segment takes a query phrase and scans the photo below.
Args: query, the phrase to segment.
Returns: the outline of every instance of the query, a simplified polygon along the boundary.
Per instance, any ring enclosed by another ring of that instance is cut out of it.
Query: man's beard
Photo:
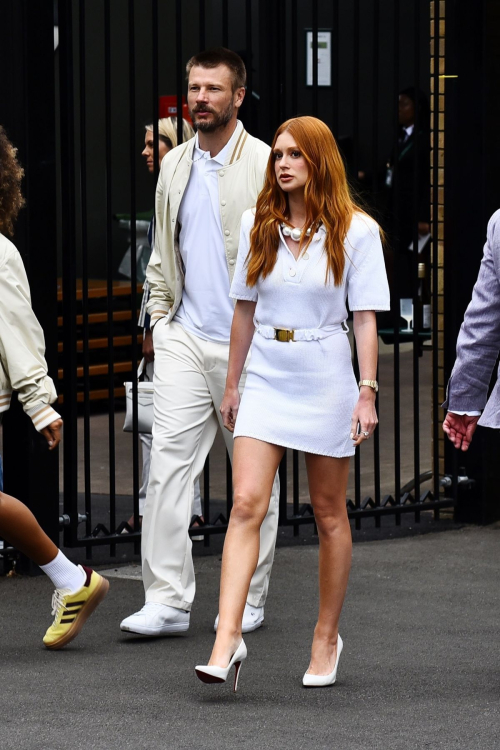
[[[211,108],[207,107],[198,109],[194,108],[190,111],[191,117],[196,128],[198,130],[204,133],[211,133],[220,128],[224,128],[231,120],[235,109],[231,101],[224,111],[217,113]],[[198,121],[196,115],[198,111],[203,112],[208,112],[212,114],[213,118],[210,122],[202,120]]]

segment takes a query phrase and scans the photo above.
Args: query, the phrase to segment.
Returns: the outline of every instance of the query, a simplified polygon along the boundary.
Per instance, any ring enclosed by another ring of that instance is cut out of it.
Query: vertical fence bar
[[[229,17],[228,0],[222,0],[222,46],[227,48],[229,44],[229,23],[228,25]]]
[[[439,357],[438,334],[439,327],[438,308],[439,226],[439,102],[440,90],[439,63],[440,51],[439,47],[440,35],[440,2],[436,1],[434,5],[434,37],[433,52],[434,60],[433,83],[433,97],[432,180],[432,244],[433,248],[432,279],[432,343],[432,364],[433,376],[432,380],[433,424],[432,428],[433,442],[433,478],[434,500],[439,499],[440,487],[440,473],[439,450],[440,435],[439,420]],[[434,519],[439,520],[439,508],[434,511]]]
[[[177,108],[177,143],[180,144],[183,142],[183,115],[182,100],[184,83],[182,49],[182,0],[176,0],[176,86]]]
[[[339,43],[340,39],[339,30],[339,0],[333,0],[332,5],[332,57],[332,85],[333,115],[332,128],[335,138],[339,138],[339,63],[340,59],[339,50]]]
[[[359,0],[354,0],[353,5],[353,86],[352,92],[353,110],[353,167],[355,180],[356,180],[359,167],[359,57],[360,15]],[[359,510],[361,506],[361,453],[358,447],[355,453],[355,507]],[[354,367],[356,380],[359,380],[359,372],[356,341],[354,339]],[[356,516],[355,527],[358,531],[361,527],[361,518]]]
[[[313,88],[312,97],[312,112],[314,116],[318,116],[318,0],[313,0],[312,5],[312,84]]]
[[[354,465],[355,493],[355,506],[356,510],[361,510],[361,464],[360,447],[355,448]],[[354,338],[353,346],[354,370],[356,381],[359,381],[360,375],[357,354],[357,348],[356,341]],[[355,520],[355,527],[357,531],[361,528],[361,519],[358,515]]]
[[[353,21],[354,25],[353,36],[353,90],[352,94],[353,108],[353,168],[356,179],[359,167],[359,84],[360,34],[360,9],[359,0],[353,0]]]
[[[252,38],[252,0],[246,0],[245,5],[245,37],[247,80],[247,90],[246,95],[248,99],[248,105],[247,109],[248,113],[248,129],[250,133],[252,133],[254,124],[253,111],[253,61]]]
[[[205,50],[206,42],[206,15],[205,0],[199,0],[198,14],[199,22],[199,51]]]
[[[297,517],[299,513],[299,492],[300,488],[299,479],[299,455],[298,451],[294,450],[292,454],[293,460],[293,513],[294,517]],[[296,538],[299,534],[299,525],[296,523],[294,523],[293,530],[293,534]]]
[[[380,456],[380,424],[375,431],[374,436],[374,474],[375,504],[376,507],[380,507],[381,501],[381,485]],[[377,392],[375,402],[375,406],[377,415],[380,415],[379,396]],[[380,514],[375,517],[375,524],[376,528],[380,528],[381,522]],[[377,381],[379,377],[379,369],[377,366]]]
[[[299,57],[298,40],[297,27],[298,29],[298,21],[297,0],[292,0],[291,7],[291,84],[291,93],[292,117],[296,117],[298,113],[298,61]]]
[[[286,66],[285,56],[286,54],[286,34],[276,34],[276,44],[277,76],[276,87],[278,94],[278,119],[280,125],[285,119],[285,88]],[[278,10],[277,15],[280,25],[283,24],[283,28],[286,28],[285,13],[285,0],[277,0],[277,4]]]
[[[279,523],[281,524],[286,522],[287,516],[287,450],[285,450],[278,471],[280,484],[279,507]]]
[[[154,179],[156,184],[159,172],[159,140],[158,136],[159,100],[159,28],[158,0],[152,0],[151,10],[152,22],[152,107],[153,126],[154,170]]]
[[[379,114],[378,107],[379,61],[379,0],[373,0],[373,26],[372,49],[372,169],[372,201],[375,206],[378,202],[378,171],[379,167],[378,156],[378,118]],[[381,499],[380,478],[380,420],[379,393],[376,393],[375,406],[379,420],[379,424],[374,434],[374,477],[375,505],[379,508]],[[375,525],[378,529],[381,524],[381,518],[378,514],[375,518]],[[377,362],[377,380],[379,380],[379,368]]]
[[[135,74],[135,0],[129,0],[128,5],[129,78],[129,158],[130,180],[130,232],[131,254],[131,296],[130,300],[131,312],[131,335],[133,402],[132,438],[133,500],[134,532],[139,529],[139,447],[138,424],[138,386],[136,372],[139,355],[137,341],[138,328],[137,323],[137,256],[135,251],[136,245],[136,150],[137,146],[136,141],[135,113],[136,107]],[[140,552],[139,543],[136,539],[135,544],[135,553]]]
[[[78,500],[77,407],[76,300],[77,296],[76,287],[75,185],[74,106],[72,6],[64,0],[60,0],[58,6],[60,37],[60,77],[61,125],[62,243],[64,250],[62,257],[63,286],[62,294],[63,334],[63,387],[65,430],[63,447],[64,453],[64,511],[70,518],[70,524],[64,529],[64,544],[71,547],[76,541],[78,528]]]
[[[116,463],[115,440],[115,407],[114,384],[114,352],[113,341],[114,337],[113,304],[113,255],[112,232],[112,155],[111,148],[106,148],[106,194],[105,198],[106,214],[106,257],[107,279],[107,328],[108,350],[108,407],[109,483],[109,520],[111,533],[116,529]],[[110,0],[104,0],[104,40],[105,116],[105,140],[108,145],[112,142],[111,111],[111,25]],[[110,544],[110,556],[116,556],[116,544]],[[131,254],[134,255],[134,247]]]
[[[89,339],[88,246],[87,223],[87,168],[86,161],[87,157],[86,138],[86,33],[85,26],[86,22],[85,5],[84,0],[79,0],[79,77],[80,99],[80,184],[81,220],[82,283],[83,352],[84,416],[84,434],[83,438],[84,456],[84,489],[86,524],[85,536],[90,537],[92,529],[91,472],[90,425],[90,372]],[[92,559],[92,547],[89,543],[86,548],[86,555],[87,559]]]
[[[413,6],[414,18],[414,71],[415,103],[414,145],[413,222],[413,253],[412,260],[413,282],[413,408],[414,456],[414,479],[415,483],[414,496],[417,503],[420,497],[420,440],[419,431],[420,425],[419,402],[419,382],[420,328],[418,296],[418,267],[419,259],[418,244],[419,240],[418,221],[419,217],[418,212],[418,193],[420,185],[419,174],[419,155],[421,140],[420,128],[421,124],[420,99],[420,19],[419,15],[420,5],[420,0],[414,0]],[[415,522],[420,522],[420,511],[415,511]]]
[[[380,25],[380,15],[379,0],[373,0],[373,26],[372,49],[372,128],[371,136],[372,146],[372,189],[375,205],[377,203],[379,183],[378,176],[379,167],[378,154],[378,144],[379,130],[378,126],[379,110],[378,102],[379,74],[379,63],[380,47],[379,43]]]
[[[207,457],[204,467],[204,481],[203,504],[203,517],[206,524],[209,524],[211,515],[210,510],[210,467],[209,458]],[[204,546],[206,547],[210,546],[210,541],[211,535],[207,534],[204,537]]]
[[[232,499],[232,467],[229,455],[226,450],[226,511],[228,521],[232,507],[233,500]]]
[[[392,179],[391,196],[392,226],[393,290],[392,297],[394,329],[394,469],[394,498],[397,505],[401,505],[401,456],[400,433],[401,410],[400,385],[400,296],[399,269],[398,226],[399,202],[398,194],[399,180],[398,145],[399,123],[399,105],[398,94],[400,86],[399,81],[400,49],[399,37],[400,33],[400,5],[399,0],[394,0],[393,36],[394,42],[393,77],[393,121],[394,125]],[[401,513],[395,512],[395,525],[401,525]]]

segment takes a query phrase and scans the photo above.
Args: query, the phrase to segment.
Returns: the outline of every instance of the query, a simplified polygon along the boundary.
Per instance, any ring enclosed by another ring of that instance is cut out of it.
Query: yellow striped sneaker
[[[86,575],[86,580],[82,588],[72,594],[66,589],[55,589],[52,600],[52,614],[55,618],[53,623],[48,629],[43,639],[44,645],[49,649],[57,650],[63,647],[77,636],[88,618],[107,594],[109,587],[109,582],[93,570],[84,566],[79,566]]]

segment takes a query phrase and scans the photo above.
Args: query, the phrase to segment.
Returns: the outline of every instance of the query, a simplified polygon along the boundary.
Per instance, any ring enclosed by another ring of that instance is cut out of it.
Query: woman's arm
[[[360,380],[375,380],[377,374],[378,338],[375,311],[357,311],[353,313],[354,319],[353,327],[357,348],[357,354],[360,373]],[[368,386],[361,386],[359,398],[353,413],[351,428],[351,436],[356,446],[373,434],[378,422],[375,406],[376,395],[373,389]],[[368,432],[369,436],[364,436],[362,432]],[[361,433],[357,434],[359,424]]]
[[[220,408],[224,426],[233,433],[236,420],[240,399],[238,387],[241,375],[255,330],[253,320],[256,302],[244,300],[237,300],[234,313],[231,330],[229,359],[225,393]]]

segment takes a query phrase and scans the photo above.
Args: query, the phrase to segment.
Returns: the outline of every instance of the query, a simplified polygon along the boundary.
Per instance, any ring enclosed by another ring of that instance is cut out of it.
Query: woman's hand
[[[351,425],[351,432],[350,436],[353,441],[353,445],[356,447],[369,438],[373,433],[378,423],[377,413],[375,407],[375,392],[370,388],[366,386],[362,386],[359,398],[353,413]],[[358,432],[358,424],[359,426],[359,435]]]
[[[62,419],[57,419],[51,423],[45,428],[41,432],[46,439],[50,450],[52,450],[57,447],[61,440],[61,431],[63,423]]]
[[[240,396],[238,388],[226,388],[220,408],[220,412],[222,416],[224,427],[233,433],[236,420],[240,402]]]

